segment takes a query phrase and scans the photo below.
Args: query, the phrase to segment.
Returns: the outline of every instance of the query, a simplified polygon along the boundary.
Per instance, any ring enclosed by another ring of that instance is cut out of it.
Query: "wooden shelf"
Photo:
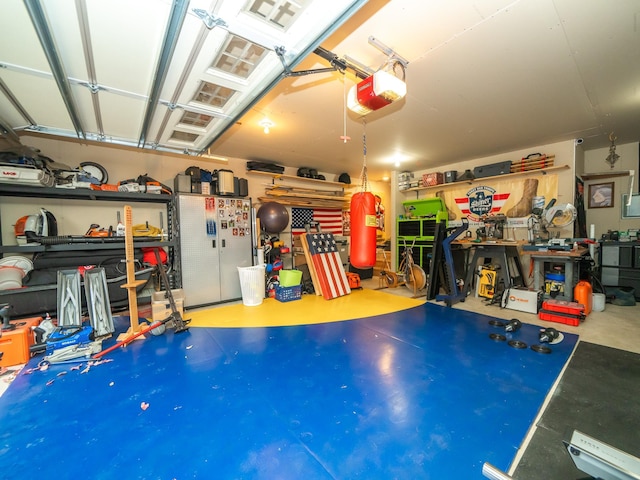
[[[624,171],[610,171],[600,172],[584,173],[579,175],[584,181],[591,180],[604,179],[611,178],[627,176],[632,175],[631,171],[626,170]]]
[[[330,200],[314,199],[295,197],[278,197],[262,196],[258,198],[259,202],[277,202],[283,205],[308,208],[320,208],[343,209],[348,208],[350,202],[338,200],[334,201]]]
[[[337,182],[317,179],[313,178],[301,177],[294,175],[281,174],[254,170],[248,170],[246,174],[253,174],[271,177],[274,181],[277,180],[283,181],[284,180],[293,180],[297,181],[313,183],[318,184],[329,186],[339,186],[343,188],[348,188],[352,186],[351,184],[346,184],[341,182]]]
[[[401,190],[402,193],[407,192],[416,192],[428,190],[439,190],[458,187],[461,184],[466,184],[483,183],[493,179],[504,179],[528,176],[533,175],[542,175],[568,169],[569,165],[560,165],[546,168],[506,174],[469,180],[463,180],[450,183],[445,183],[433,186],[419,187],[410,188],[405,190]]]
[[[269,187],[265,189],[265,197],[259,197],[258,200],[262,202],[271,201],[276,201],[284,205],[311,208],[331,208],[342,209],[349,204],[350,196],[345,194],[344,189],[349,188],[356,185],[337,182],[277,173],[250,170],[246,173],[270,177],[273,183]],[[296,187],[291,184],[294,182],[298,182],[310,184],[308,188]],[[327,187],[325,190],[319,187]]]
[[[323,195],[319,193],[307,193],[285,192],[277,192],[273,190],[266,190],[265,194],[275,199],[285,197],[292,198],[307,199],[326,200],[333,201],[350,202],[350,196]]]

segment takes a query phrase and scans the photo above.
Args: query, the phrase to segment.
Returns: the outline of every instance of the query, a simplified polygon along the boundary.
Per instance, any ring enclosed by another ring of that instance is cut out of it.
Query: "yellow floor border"
[[[260,306],[246,306],[242,304],[236,304],[195,311],[187,311],[184,315],[184,319],[190,319],[189,327],[225,327],[229,328],[246,327],[289,326],[332,322],[348,320],[396,312],[424,304],[425,297],[414,299],[374,290],[366,289],[358,289],[348,295],[330,300],[326,300],[321,296],[304,294],[301,299],[288,302],[281,302],[271,298],[266,298]]]

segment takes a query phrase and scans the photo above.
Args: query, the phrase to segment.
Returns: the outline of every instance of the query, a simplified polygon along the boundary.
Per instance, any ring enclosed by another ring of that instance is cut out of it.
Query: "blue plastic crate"
[[[302,293],[302,289],[301,285],[297,285],[290,287],[285,287],[277,286],[276,289],[275,296],[276,300],[283,302],[287,302],[295,300],[300,300]]]

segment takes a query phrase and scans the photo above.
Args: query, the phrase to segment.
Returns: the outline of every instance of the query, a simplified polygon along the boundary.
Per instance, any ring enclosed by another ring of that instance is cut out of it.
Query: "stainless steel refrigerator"
[[[251,203],[249,199],[191,194],[178,194],[177,199],[177,216],[180,251],[180,267],[186,307],[193,307],[240,299],[242,298],[238,267],[252,266],[253,260],[253,252],[251,222]]]

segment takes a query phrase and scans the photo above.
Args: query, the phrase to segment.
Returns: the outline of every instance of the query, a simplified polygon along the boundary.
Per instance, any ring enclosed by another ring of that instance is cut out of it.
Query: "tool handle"
[[[153,322],[150,326],[146,327],[134,334],[133,334],[119,342],[108,348],[92,356],[92,359],[96,359],[100,358],[110,352],[117,349],[117,348],[126,346],[129,343],[140,336],[156,328],[164,323],[172,317],[168,317],[168,318],[162,321],[158,322]]]

